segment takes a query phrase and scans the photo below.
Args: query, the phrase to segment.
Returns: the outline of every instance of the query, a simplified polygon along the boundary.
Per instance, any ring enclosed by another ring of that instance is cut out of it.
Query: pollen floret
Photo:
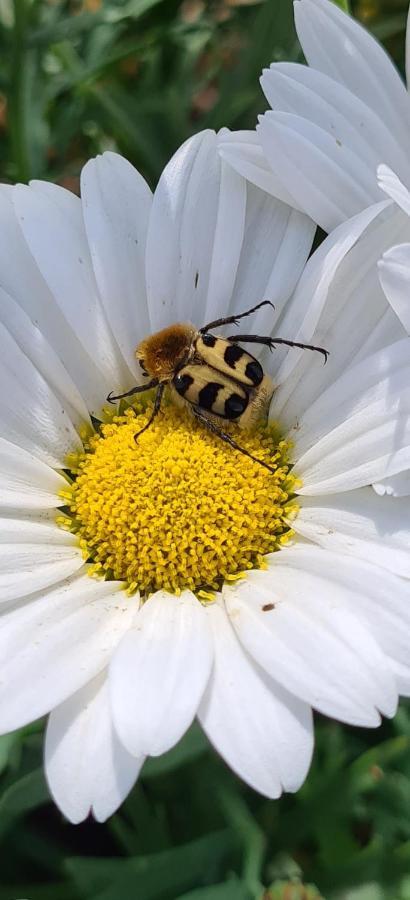
[[[63,495],[70,512],[70,528],[76,532],[93,571],[125,582],[130,590],[139,589],[144,596],[162,588],[178,594],[186,587],[199,594],[220,588],[222,583],[249,569],[263,567],[265,554],[273,552],[290,537],[289,516],[295,479],[289,470],[289,442],[279,440],[275,428],[267,427],[252,433],[241,432],[241,443],[246,450],[276,469],[272,473],[220,441],[197,424],[188,412],[169,404],[136,444],[134,437],[150,417],[152,405],[148,403],[114,416],[110,423],[102,425],[101,433],[92,437],[77,464],[73,482]]]

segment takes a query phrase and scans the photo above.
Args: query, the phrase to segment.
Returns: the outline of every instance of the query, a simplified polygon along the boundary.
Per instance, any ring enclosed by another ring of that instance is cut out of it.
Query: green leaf
[[[410,738],[404,735],[400,735],[384,742],[370,749],[360,756],[350,767],[350,775],[353,788],[357,791],[375,787],[378,782],[379,775],[383,773],[384,768],[389,766],[410,754]]]
[[[211,881],[221,875],[220,868],[223,861],[231,854],[233,847],[233,840],[229,831],[220,831],[206,836],[190,843],[160,853],[126,859],[118,858],[84,858],[80,857],[69,859],[66,864],[68,871],[81,895],[87,898],[92,895],[93,900],[135,900],[140,897],[144,900],[173,900],[181,893],[207,881]]]
[[[129,18],[135,21],[165,0],[129,0],[129,3],[123,3],[118,6],[103,4],[99,12],[83,12],[77,15],[70,15],[56,20],[32,31],[26,41],[26,46],[47,46],[51,44],[73,39],[93,31],[98,25],[108,24],[112,26],[117,23]]]
[[[243,884],[236,878],[232,878],[225,883],[197,889],[185,894],[179,896],[176,900],[249,900],[251,895]]]
[[[71,885],[61,882],[42,884],[37,883],[20,884],[17,886],[4,885],[0,887],[0,900],[20,900],[20,898],[26,898],[30,900],[77,900],[78,895],[74,896]]]
[[[350,14],[350,7],[349,0],[333,0],[334,3],[346,12]]]
[[[19,817],[49,802],[50,799],[42,768],[38,768],[24,776],[7,787],[0,797],[0,836],[2,836]]]
[[[14,732],[0,736],[0,774],[8,765],[12,754],[21,742],[21,732]]]
[[[404,11],[402,12],[382,19],[382,20],[370,23],[371,31],[378,40],[383,42],[401,33],[405,34],[406,28],[407,13]]]
[[[335,895],[331,900],[385,900],[386,895],[383,889],[375,882],[371,882],[361,886],[358,888],[354,888]]]

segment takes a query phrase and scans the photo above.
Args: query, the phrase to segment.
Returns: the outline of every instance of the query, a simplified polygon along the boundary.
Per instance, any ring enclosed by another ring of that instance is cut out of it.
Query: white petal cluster
[[[261,116],[256,132],[239,132],[225,135],[223,154],[237,170],[264,189],[310,215],[328,233],[339,224],[384,197],[377,180],[377,168],[382,162],[390,167],[403,182],[410,187],[410,98],[397,70],[382,47],[362,26],[330,0],[294,0],[295,26],[308,66],[287,62],[273,64],[262,74],[261,85],[272,110]]]
[[[403,232],[403,212],[410,216],[410,96],[394,65],[378,42],[357,22],[330,0],[294,0],[295,26],[308,66],[292,63],[274,63],[261,76],[261,85],[272,110],[261,116],[256,132],[225,133],[222,154],[239,173],[271,194],[305,212],[326,231],[330,232],[339,225],[387,196],[395,203],[387,226],[386,241],[378,265],[379,280],[391,306],[408,334],[410,330],[410,244]],[[380,494],[407,495],[410,489],[410,474],[405,473],[374,484]],[[410,72],[409,40],[407,35],[406,56],[407,80]]]
[[[395,712],[399,693],[410,694],[410,529],[405,498],[380,496],[387,488],[397,494],[410,492],[410,340],[399,298],[395,303],[385,283],[391,260],[383,258],[381,286],[376,262],[390,249],[392,230],[397,244],[410,247],[409,215],[385,200],[366,208],[380,195],[376,183],[354,193],[361,211],[347,201],[343,221],[307,262],[315,229],[300,189],[297,210],[268,191],[275,181],[257,143],[250,141],[253,170],[264,169],[258,188],[225,161],[230,135],[204,132],[186,142],[166,167],[153,196],[141,176],[123,159],[109,152],[87,164],[82,175],[81,200],[61,188],[39,182],[0,192],[0,359],[2,436],[0,442],[0,657],[0,730],[5,733],[49,712],[45,753],[47,779],[57,804],[73,823],[90,814],[103,821],[119,806],[136,779],[146,756],[163,754],[179,740],[197,715],[207,736],[234,771],[268,798],[298,789],[306,776],[313,748],[312,709],[353,724],[372,727]],[[266,557],[267,567],[223,588],[215,603],[203,607],[189,590],[176,597],[159,590],[144,604],[126,594],[121,583],[90,578],[74,536],[57,528],[54,518],[67,453],[81,447],[78,426],[99,412],[110,389],[125,390],[135,382],[134,346],[149,333],[184,319],[199,325],[219,315],[241,312],[265,298],[276,304],[255,313],[249,329],[323,346],[331,352],[327,366],[314,354],[287,348],[261,357],[276,384],[270,415],[293,442],[295,470],[302,481],[294,544]],[[312,6],[326,19],[324,0],[300,0],[299,7]],[[284,92],[299,77],[278,72]]]

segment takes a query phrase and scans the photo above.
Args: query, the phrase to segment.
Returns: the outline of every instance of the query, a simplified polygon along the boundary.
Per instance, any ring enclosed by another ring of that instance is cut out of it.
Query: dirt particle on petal
[[[266,612],[275,609],[275,604],[273,603],[267,603],[261,607],[262,611]]]

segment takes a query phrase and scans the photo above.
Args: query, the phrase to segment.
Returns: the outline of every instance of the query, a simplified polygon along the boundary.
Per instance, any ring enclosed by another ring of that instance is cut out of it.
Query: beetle
[[[211,333],[215,329],[227,325],[238,325],[239,321],[266,305],[274,306],[270,301],[263,301],[243,313],[215,320],[198,329],[190,323],[175,323],[144,339],[135,350],[144,375],[151,380],[118,395],[108,394],[107,401],[112,403],[134,394],[157,388],[152,413],[148,422],[135,436],[135,441],[148,429],[159,412],[166,384],[170,386],[174,401],[188,405],[196,419],[207,429],[234,448],[273,472],[272,467],[253,456],[236,442],[229,433],[223,430],[219,423],[225,421],[235,422],[239,427],[250,428],[266,416],[275,386],[257,359],[241,347],[240,343],[253,343],[267,346],[271,350],[279,344],[320,352],[327,361],[328,351],[320,347],[280,338],[247,334],[231,335],[225,338]]]

